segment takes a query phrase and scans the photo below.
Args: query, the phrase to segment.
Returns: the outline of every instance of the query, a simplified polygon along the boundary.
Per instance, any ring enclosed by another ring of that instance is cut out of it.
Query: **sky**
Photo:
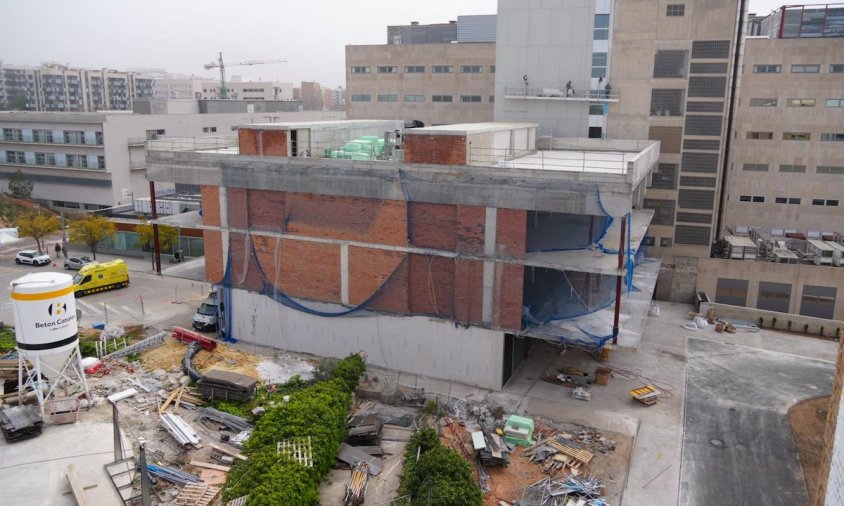
[[[119,70],[138,68],[158,68],[173,73],[219,78],[218,72],[205,70],[202,65],[215,59],[222,50],[228,76],[242,75],[245,80],[316,81],[329,88],[345,84],[345,45],[386,44],[386,26],[418,21],[423,24],[456,20],[458,15],[493,14],[497,9],[497,0],[427,0],[423,1],[325,0],[296,1],[286,0],[205,0],[201,2],[184,0],[146,0],[139,2],[116,0],[0,0],[0,18],[3,22],[0,32],[0,61],[10,64],[35,65],[49,61],[84,68],[111,68]],[[783,0],[750,0],[750,11],[761,15],[783,4]],[[238,61],[285,59],[287,63],[242,67],[231,66]]]

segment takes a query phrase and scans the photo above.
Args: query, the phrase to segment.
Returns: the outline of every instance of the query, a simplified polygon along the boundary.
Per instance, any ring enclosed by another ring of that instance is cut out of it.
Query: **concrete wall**
[[[448,44],[401,44],[356,46],[346,45],[346,110],[349,119],[400,119],[406,121],[417,119],[428,125],[491,121],[493,117],[493,104],[490,99],[494,94],[494,85],[497,74],[492,72],[492,67],[495,63],[495,43],[452,43]],[[461,73],[461,65],[481,65],[482,73]],[[452,73],[431,73],[434,65],[450,65],[454,67]],[[397,66],[398,73],[377,73],[377,66]],[[447,95],[452,97],[452,102],[432,102],[432,95]],[[378,95],[397,95],[397,102],[378,102]],[[405,66],[421,66],[426,67],[422,73],[405,73]],[[406,95],[424,95],[424,102],[410,102],[405,100]],[[351,67],[370,67],[370,73],[351,73]],[[370,95],[370,102],[353,101],[353,95]],[[480,96],[480,102],[464,102],[460,99],[464,96]]]
[[[517,100],[505,98],[505,88],[549,88],[565,90],[565,85],[569,80],[578,93],[591,88],[591,75],[593,44],[592,35],[596,2],[592,0],[565,0],[551,3],[540,0],[499,0],[496,49],[495,116],[496,121],[517,121],[538,123],[542,129],[550,129],[553,135],[560,137],[586,137],[588,133],[589,102],[582,102]]]
[[[378,366],[448,379],[485,388],[498,389],[502,387],[503,333],[474,327],[464,328],[447,321],[418,316],[406,317],[371,314],[332,318],[315,316],[288,308],[265,296],[243,290],[232,290],[232,336],[241,340],[298,352],[310,353],[325,357],[343,357],[363,350],[367,355],[367,361]]]
[[[759,319],[762,318],[762,327],[783,330],[789,330],[802,333],[827,337],[836,337],[837,333],[844,332],[844,322],[833,320],[809,317],[795,314],[782,313],[751,308],[710,302],[703,302],[700,306],[700,312],[705,314],[709,308],[713,308],[717,317],[744,320],[759,324]],[[792,327],[789,328],[789,321]]]
[[[727,181],[727,199],[724,220],[725,226],[734,229],[739,226],[760,228],[769,232],[771,228],[796,229],[805,234],[810,230],[823,231],[841,231],[844,220],[844,201],[839,190],[844,178],[843,174],[817,174],[818,165],[844,167],[844,152],[837,142],[821,142],[821,133],[843,132],[844,107],[826,107],[826,99],[844,99],[841,74],[829,72],[831,64],[844,62],[844,46],[837,39],[780,39],[752,38],[747,40],[741,82],[741,103],[737,110],[736,135]],[[811,135],[810,141],[783,141],[783,132],[805,132]],[[819,64],[819,73],[791,73],[791,65]],[[754,65],[781,65],[781,73],[753,73]],[[804,173],[779,172],[779,164],[806,165]],[[747,133],[755,131],[773,132],[773,140],[747,139]],[[761,98],[776,99],[776,107],[751,106],[751,100]],[[789,99],[814,99],[814,105],[798,107],[789,105]],[[768,171],[743,171],[743,165],[748,164],[768,164]],[[776,204],[776,197],[801,198],[801,204]],[[837,200],[837,206],[813,205],[812,199]],[[741,202],[741,195],[763,197],[765,202]]]
[[[715,300],[716,287],[718,278],[742,279],[748,281],[747,306],[756,308],[760,281],[791,284],[791,295],[789,303],[789,313],[800,314],[803,290],[806,285],[836,287],[837,291],[833,319],[840,320],[844,319],[844,268],[794,264],[784,264],[747,260],[710,259],[700,259],[697,271],[697,291],[706,292],[711,300]]]

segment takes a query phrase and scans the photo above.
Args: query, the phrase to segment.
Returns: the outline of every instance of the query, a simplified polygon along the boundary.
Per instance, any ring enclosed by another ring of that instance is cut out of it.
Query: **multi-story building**
[[[559,139],[552,150],[536,152],[536,124],[516,123],[457,124],[404,130],[400,147],[378,140],[402,127],[402,120],[282,123],[240,127],[237,154],[176,150],[168,144],[149,143],[149,179],[169,184],[191,182],[201,184],[207,279],[220,285],[225,302],[225,332],[229,337],[331,357],[364,350],[373,364],[499,389],[523,360],[536,338],[599,348],[613,339],[622,347],[637,347],[660,263],[635,263],[652,211],[638,209],[645,183],[658,157],[658,142]]]
[[[324,109],[323,94],[322,88],[320,84],[316,82],[312,82],[302,81],[300,87],[300,98],[304,106],[305,110],[319,111]]]
[[[290,100],[294,99],[292,91],[293,86],[292,83],[275,82],[264,81],[258,82],[228,81],[226,84],[227,100]],[[220,80],[209,80],[205,79],[200,82],[200,88],[198,92],[202,100],[219,100],[220,84]]]
[[[23,109],[32,111],[89,112],[104,110],[131,110],[134,98],[146,98],[154,96],[154,78],[128,72],[120,72],[108,69],[94,70],[75,68],[54,64],[46,64],[39,67],[28,67],[0,65],[0,81],[4,81],[0,89],[0,102],[7,108]]]
[[[150,196],[146,178],[145,141],[174,136],[209,137],[203,141],[210,147],[233,137],[232,126],[268,121],[267,113],[195,114],[68,113],[0,112],[0,179],[4,187],[12,175],[19,170],[34,183],[33,197],[57,208],[92,210],[130,204],[133,198]],[[314,113],[273,112],[273,120],[315,119]]]
[[[489,121],[493,118],[494,86],[496,79],[495,45],[495,16],[460,16],[456,22],[446,24],[397,26],[388,26],[388,42],[384,45],[346,45],[346,83],[348,96],[346,108],[349,119],[364,118],[418,120],[431,125],[465,122]]]
[[[207,82],[207,79],[196,76],[168,75],[155,78],[154,98],[160,99],[195,100],[202,98],[203,84]]]

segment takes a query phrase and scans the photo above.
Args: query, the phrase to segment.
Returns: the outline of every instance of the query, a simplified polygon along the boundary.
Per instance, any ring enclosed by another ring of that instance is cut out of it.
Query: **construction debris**
[[[159,478],[181,486],[187,485],[191,483],[197,483],[202,482],[200,478],[192,474],[187,473],[178,469],[150,464],[146,465],[150,475],[155,478]]]
[[[534,420],[516,415],[511,415],[505,424],[504,430],[505,440],[509,443],[522,446],[530,446],[532,443],[532,439],[535,426]]]
[[[165,413],[159,415],[162,422],[165,428],[182,446],[199,444],[200,440],[198,433],[179,416],[171,413]]]
[[[42,432],[43,422],[40,412],[36,406],[30,405],[22,406],[10,406],[4,407],[0,413],[0,428],[6,441],[10,442],[19,441],[39,436]]]
[[[221,400],[237,402],[246,402],[252,399],[256,393],[257,380],[251,377],[236,373],[218,370],[212,370],[197,381],[197,391],[205,398],[211,400]]]
[[[368,471],[372,476],[376,476],[381,472],[382,466],[381,460],[357,449],[345,443],[341,443],[337,459],[347,464],[353,468],[361,462],[365,462],[370,466]]]
[[[576,387],[572,392],[572,398],[579,400],[586,401],[591,401],[591,392],[587,388],[583,387]]]
[[[364,504],[366,488],[369,472],[369,465],[365,462],[361,462],[354,466],[352,472],[350,482],[346,489],[343,506],[360,506]]]
[[[494,433],[483,431],[482,434],[484,441],[484,446],[480,449],[476,448],[476,452],[481,462],[485,466],[507,466],[509,463],[509,458],[510,450],[504,439]],[[475,439],[473,432],[473,443]]]
[[[196,506],[207,506],[213,503],[213,502],[219,494],[221,489],[217,487],[192,483],[185,486],[176,498],[175,505]]]
[[[576,506],[607,506],[606,502],[599,496],[603,494],[604,486],[595,476],[586,476],[580,479],[571,475],[559,478],[546,478],[532,484],[524,489],[522,498],[519,504],[523,506],[551,506],[555,505]],[[567,501],[560,501],[567,498]]]
[[[366,415],[358,415],[351,418],[347,424],[348,433],[347,442],[354,446],[377,446],[381,444],[381,437],[383,426],[382,420],[376,414],[368,414]]]
[[[245,419],[238,416],[227,413],[208,407],[202,407],[197,410],[199,421],[212,421],[217,423],[223,425],[233,431],[239,432],[247,430],[253,427],[251,423]]]

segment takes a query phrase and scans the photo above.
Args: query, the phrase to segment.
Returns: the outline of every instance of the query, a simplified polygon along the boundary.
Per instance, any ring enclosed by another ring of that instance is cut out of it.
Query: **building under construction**
[[[296,351],[336,357],[363,350],[372,364],[496,389],[506,383],[538,338],[595,349],[608,346],[637,348],[660,266],[642,248],[653,211],[641,209],[642,195],[659,156],[659,141],[538,138],[535,123],[476,123],[401,130],[401,122],[372,120],[251,125],[240,128],[230,148],[192,146],[189,140],[149,142],[148,178],[157,182],[201,184],[203,212],[195,214],[204,229],[207,279],[221,287],[225,337]]]

